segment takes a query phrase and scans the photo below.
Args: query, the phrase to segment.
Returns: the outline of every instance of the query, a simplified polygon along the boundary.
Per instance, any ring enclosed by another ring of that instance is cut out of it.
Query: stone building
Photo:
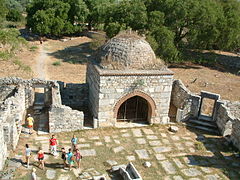
[[[168,114],[170,101],[173,78],[173,72],[164,67],[159,59],[157,59],[151,47],[143,38],[133,34],[120,34],[110,40],[98,50],[94,58],[94,62],[88,64],[87,73],[87,83],[89,86],[89,108],[94,118],[94,127],[118,126],[119,122],[128,122],[154,124],[165,124],[169,122]]]

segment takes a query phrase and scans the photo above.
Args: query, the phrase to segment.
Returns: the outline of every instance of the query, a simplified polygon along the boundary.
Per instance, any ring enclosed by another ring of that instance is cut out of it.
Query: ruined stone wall
[[[171,102],[178,110],[178,120],[176,121],[180,121],[188,119],[190,117],[197,117],[200,103],[200,96],[194,94],[189,91],[184,85],[181,80],[174,80],[173,83],[171,97]]]
[[[51,93],[52,91],[52,104],[49,113],[49,132],[52,133],[62,132],[73,131],[81,129],[83,129],[83,123],[84,117],[83,112],[77,111],[78,110],[73,110],[69,107],[64,105],[62,105],[62,102],[60,94],[60,88],[58,84],[56,86],[52,88]]]
[[[74,109],[83,110],[87,107],[88,103],[88,86],[86,83],[82,84],[75,84],[69,83],[65,84],[64,82],[58,82],[60,86],[60,92],[63,106],[64,105],[69,106]]]
[[[99,126],[114,126],[116,122],[116,117],[114,117],[114,108],[121,98],[129,94],[129,93],[133,93],[137,91],[144,93],[154,101],[155,110],[154,115],[150,121],[151,124],[165,124],[169,122],[168,112],[169,108],[171,91],[172,87],[172,75],[126,75],[112,76],[105,75],[100,77],[99,101],[98,118],[99,122]]]
[[[6,158],[7,158],[8,154],[7,149],[7,145],[4,138],[3,139],[4,135],[3,126],[0,122],[0,170],[2,170],[4,166]]]
[[[225,101],[221,101],[223,102],[218,102],[216,116],[216,120],[218,127],[221,132],[222,135],[225,136],[229,136],[234,145],[240,150],[240,108],[240,102],[235,102],[233,103]]]

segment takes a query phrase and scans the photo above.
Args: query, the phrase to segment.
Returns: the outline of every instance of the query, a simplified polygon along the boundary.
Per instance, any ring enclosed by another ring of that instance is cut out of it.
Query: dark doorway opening
[[[117,117],[117,121],[119,122],[123,121],[132,122],[144,122],[148,121],[149,113],[149,106],[147,100],[139,96],[135,96],[128,99],[124,102],[123,102],[118,110]]]

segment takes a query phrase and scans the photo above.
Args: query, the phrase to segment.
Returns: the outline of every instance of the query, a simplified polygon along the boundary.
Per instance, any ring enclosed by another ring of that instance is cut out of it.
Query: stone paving
[[[201,135],[201,139],[205,142],[210,141],[205,144],[214,144],[210,147],[203,145],[203,149],[197,149],[195,145],[197,136],[196,134],[185,129],[185,133],[178,133],[174,134],[167,131],[167,127],[162,126],[160,127],[145,127],[130,129],[114,129],[113,134],[109,133],[106,128],[106,135],[97,134],[95,135],[84,135],[88,132],[75,133],[79,141],[78,147],[83,157],[81,170],[75,169],[70,171],[61,167],[62,162],[60,157],[53,158],[51,155],[46,155],[46,160],[49,164],[44,173],[37,168],[37,175],[44,179],[66,180],[75,178],[86,179],[101,176],[111,179],[112,174],[105,171],[113,166],[125,164],[132,161],[145,180],[170,179],[177,180],[188,179],[190,180],[205,179],[213,180],[218,179],[240,179],[240,161],[232,155],[217,149],[217,145],[220,141],[216,141],[216,137]],[[44,151],[48,152],[48,141],[49,135],[43,135],[34,137],[34,144],[39,144],[43,147]],[[16,168],[20,167],[21,170],[31,172],[25,167],[21,167],[21,163],[12,161],[8,165]],[[70,147],[70,140],[64,139],[59,144],[66,148]],[[153,166],[149,168],[143,167],[144,161],[149,161]],[[49,161],[53,159],[56,164],[54,168]],[[21,155],[16,154],[14,158],[20,158]],[[91,130],[94,132],[99,130]],[[32,145],[32,147],[37,147]]]

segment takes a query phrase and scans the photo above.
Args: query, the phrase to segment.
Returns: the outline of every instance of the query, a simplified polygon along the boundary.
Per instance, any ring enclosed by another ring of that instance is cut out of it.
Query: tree
[[[0,26],[2,21],[3,22],[5,20],[7,12],[6,1],[4,0],[0,0]]]
[[[20,12],[21,11],[19,11],[15,9],[10,9],[7,14],[6,17],[7,20],[9,21],[18,22],[22,20],[22,16]]]
[[[107,12],[105,20],[105,28],[104,28],[107,34],[112,34],[108,32],[111,31],[117,33],[119,33],[115,30],[121,30],[120,26],[121,27],[125,27],[125,29],[130,28],[134,30],[143,31],[144,31],[147,23],[147,15],[146,8],[143,2],[139,0],[133,0],[131,1],[125,0],[118,3],[115,3],[110,6],[107,10]],[[113,30],[111,28],[112,26]]]

